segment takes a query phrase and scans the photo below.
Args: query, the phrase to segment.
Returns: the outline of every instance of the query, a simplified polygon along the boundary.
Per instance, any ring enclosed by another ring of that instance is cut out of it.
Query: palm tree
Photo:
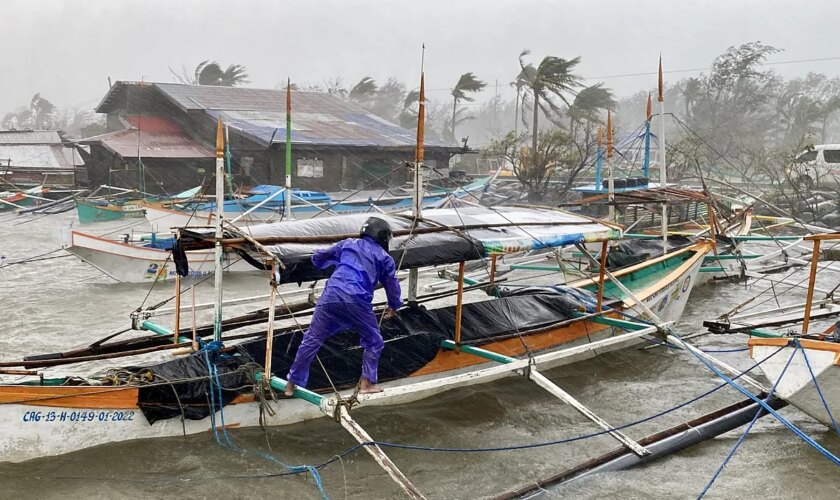
[[[453,104],[451,128],[451,138],[453,142],[457,141],[455,132],[456,124],[457,106],[460,100],[469,102],[473,102],[475,98],[468,95],[474,93],[479,92],[486,87],[486,82],[479,80],[472,72],[468,72],[461,75],[456,85],[451,91],[453,98]]]
[[[36,93],[31,100],[30,106],[34,119],[34,128],[39,129],[47,129],[52,127],[54,115],[56,111],[56,107],[48,100],[40,96],[40,93]]]
[[[575,122],[579,123],[585,120],[590,121],[598,121],[598,112],[602,110],[614,110],[617,103],[612,93],[609,89],[603,87],[602,82],[594,85],[586,87],[579,91],[569,109],[570,125],[570,130]]]
[[[196,67],[193,82],[198,85],[227,86],[234,86],[248,82],[248,76],[244,66],[235,64],[229,66],[223,71],[217,61],[203,61]]]
[[[372,102],[378,91],[378,87],[373,77],[365,76],[354,86],[351,89],[348,94],[349,99],[359,104],[366,104]]]
[[[565,94],[570,93],[582,85],[581,78],[573,73],[574,68],[579,64],[580,60],[579,56],[569,60],[553,56],[546,56],[536,68],[533,64],[526,64],[524,58],[531,52],[526,49],[520,54],[519,59],[521,71],[517,78],[517,82],[533,100],[532,152],[537,152],[538,134],[538,121],[540,110],[550,116],[551,112],[559,112],[559,106],[554,102],[555,98],[559,99],[569,107],[570,104]]]

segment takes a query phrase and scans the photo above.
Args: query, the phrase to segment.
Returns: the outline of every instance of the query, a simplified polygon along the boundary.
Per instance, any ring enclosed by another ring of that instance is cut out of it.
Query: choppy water
[[[272,463],[223,450],[209,434],[107,445],[75,453],[18,464],[0,463],[0,498],[251,498],[256,496],[318,498],[312,479],[301,477],[254,478],[250,476],[282,471]],[[595,426],[524,379],[508,379],[490,385],[454,390],[437,397],[395,408],[359,409],[353,414],[377,440],[445,447],[500,446],[548,441],[596,431]],[[128,313],[144,301],[148,286],[116,284],[71,256],[0,269],[0,360],[15,359],[32,352],[52,352],[85,344],[127,324]],[[547,372],[548,376],[611,423],[619,425],[671,407],[717,385],[717,379],[685,353],[659,348],[623,351]],[[486,453],[435,453],[394,449],[385,451],[429,498],[473,498],[493,495],[571,466],[617,446],[609,437],[601,437],[582,442],[521,451]],[[769,417],[760,421],[709,492],[712,497],[840,498],[840,475],[834,466]],[[547,493],[548,497],[694,498],[700,492],[740,434],[740,429],[642,468],[587,478]],[[320,463],[355,444],[348,434],[328,418],[281,428],[236,430],[229,433],[242,448],[269,451],[288,464]],[[333,498],[400,498],[400,491],[363,451],[339,460],[322,472],[326,492]],[[10,262],[52,250],[60,245],[59,231],[71,225],[71,215],[45,217],[0,218],[0,254]],[[715,316],[764,289],[766,285],[712,284],[696,289],[677,330],[684,334],[702,331],[702,320]],[[743,398],[728,388],[694,405],[625,431],[635,439]],[[781,412],[834,453],[840,453],[840,439],[793,408]],[[225,292],[228,298],[266,292],[265,283],[248,279],[228,278]],[[742,348],[743,336],[704,336],[695,341],[706,348]],[[751,364],[744,351],[718,355],[735,366],[746,368]],[[158,286],[148,295],[147,304],[169,297],[171,285]],[[834,286],[840,279],[838,272],[821,275],[822,287]],[[210,299],[213,289],[207,284],[197,286],[199,300]],[[793,290],[779,297],[780,303],[797,301],[801,293]],[[100,232],[121,228],[125,222],[93,227]],[[800,271],[790,279],[800,280],[806,276]]]

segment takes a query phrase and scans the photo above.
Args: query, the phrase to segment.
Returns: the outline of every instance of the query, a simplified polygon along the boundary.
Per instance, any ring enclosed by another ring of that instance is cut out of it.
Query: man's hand
[[[399,314],[398,313],[397,311],[387,306],[383,314],[383,319],[390,319],[395,317]]]

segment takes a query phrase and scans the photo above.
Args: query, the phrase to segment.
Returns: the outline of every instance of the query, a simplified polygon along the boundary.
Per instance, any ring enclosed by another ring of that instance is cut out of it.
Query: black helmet
[[[389,251],[389,246],[392,235],[392,231],[388,223],[380,218],[370,217],[365,222],[360,231],[360,237],[369,236],[379,243],[385,251]]]

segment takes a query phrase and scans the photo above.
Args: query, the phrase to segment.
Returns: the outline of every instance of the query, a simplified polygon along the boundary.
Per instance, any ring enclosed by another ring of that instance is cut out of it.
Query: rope
[[[704,488],[698,496],[698,500],[704,497],[730,460],[734,455],[737,450],[744,441],[757,420],[762,416],[763,409],[759,408],[745,430],[741,435],[715,472]],[[787,370],[796,353],[796,350],[793,351],[780,375],[771,388],[767,396],[764,400],[765,402],[769,401]]]
[[[840,466],[840,459],[818,443],[771,407],[764,401],[758,398],[742,386],[738,384],[731,378],[726,375],[704,358],[693,351],[689,350],[696,358],[714,373],[732,387],[757,403],[781,423],[809,445],[836,465]],[[677,334],[672,332],[675,337],[683,341]]]
[[[275,463],[283,467],[291,473],[302,473],[307,472],[311,474],[322,498],[327,499],[328,497],[324,489],[320,475],[316,467],[308,465],[293,466],[285,463],[270,454],[241,448],[234,443],[226,431],[222,390],[217,367],[210,359],[210,354],[218,355],[222,342],[212,342],[205,345],[202,349],[203,354],[210,378],[210,389],[209,393],[211,406],[209,415],[213,434],[216,441],[220,446],[242,454],[249,455]],[[219,402],[218,411],[221,428],[222,441],[216,422],[216,401],[217,397]]]
[[[803,356],[810,375],[818,395],[824,408],[826,411],[828,416],[831,421],[835,432],[840,436],[840,429],[827,403],[810,363],[805,349],[798,345],[797,349],[801,350]]]
[[[516,445],[489,447],[468,448],[454,447],[435,447],[380,441],[365,442],[351,447],[315,467],[320,470],[341,459],[367,446],[376,446],[427,452],[460,453],[477,453],[515,451],[547,447],[584,440],[604,435],[617,430],[621,430],[645,423],[676,411],[692,404],[722,389],[729,384],[724,382],[701,394],[675,406],[646,417],[606,430],[571,437],[548,441]],[[732,378],[732,380],[737,380],[780,352],[785,347],[781,347],[775,351]],[[232,476],[236,478],[259,478],[284,476],[296,474],[293,472],[252,475],[242,475]]]

